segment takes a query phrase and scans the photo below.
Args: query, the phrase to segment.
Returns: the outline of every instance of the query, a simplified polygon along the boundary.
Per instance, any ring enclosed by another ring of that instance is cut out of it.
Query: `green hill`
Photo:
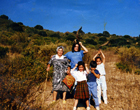
[[[71,46],[75,38],[77,31],[61,33],[62,32],[55,32],[51,30],[45,29],[40,25],[36,25],[35,27],[29,27],[20,22],[17,23],[11,20],[5,15],[1,15],[0,18],[0,74],[0,82],[2,86],[0,86],[0,90],[1,92],[0,97],[1,107],[7,109],[18,109],[18,103],[14,103],[15,98],[17,99],[19,98],[23,103],[25,96],[29,93],[29,89],[33,86],[38,85],[46,79],[46,71],[47,63],[52,55],[56,54],[56,47],[61,45],[65,47],[65,53],[71,50]],[[139,49],[140,45],[140,37],[132,37],[128,35],[123,36],[119,36],[115,34],[111,34],[105,30],[103,33],[84,33],[82,30],[79,34],[80,40],[88,49],[89,53],[84,56],[84,61],[88,63],[92,59],[93,55],[92,51],[94,51],[99,48],[105,51],[112,51],[116,54],[120,55],[122,62],[118,62],[116,66],[124,71],[133,72],[140,75],[139,65],[140,63],[139,59],[140,59]],[[51,72],[53,71],[51,67],[51,71],[47,79],[51,80],[52,76]]]

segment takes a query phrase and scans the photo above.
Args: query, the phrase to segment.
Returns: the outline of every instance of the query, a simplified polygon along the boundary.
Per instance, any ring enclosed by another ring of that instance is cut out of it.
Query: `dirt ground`
[[[128,73],[124,73],[117,69],[115,65],[116,61],[117,61],[117,57],[114,55],[113,57],[107,58],[105,66],[106,72],[107,91],[108,103],[107,105],[102,102],[100,105],[100,110],[140,110],[140,75],[137,75]],[[40,110],[73,110],[74,99],[70,97],[68,97],[66,101],[67,101],[66,104],[63,104],[62,101],[61,96],[55,103],[51,104],[51,102],[53,97],[51,92],[52,88],[52,83],[50,82],[44,82],[39,86],[35,87],[31,89],[29,94],[27,96],[27,103],[26,101],[27,108],[35,109]],[[86,110],[86,106],[84,102],[83,101],[79,101],[78,107],[77,110]],[[91,100],[91,110],[95,110],[94,105],[94,100]]]

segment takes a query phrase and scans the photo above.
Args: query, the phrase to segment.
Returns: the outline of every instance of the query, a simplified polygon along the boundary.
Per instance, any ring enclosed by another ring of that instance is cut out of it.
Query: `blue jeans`
[[[89,91],[89,97],[90,95],[89,102],[89,107],[90,105],[91,93],[92,95],[92,96],[95,102],[95,107],[98,107],[99,105],[99,103],[97,95],[97,83],[95,82],[87,82]]]

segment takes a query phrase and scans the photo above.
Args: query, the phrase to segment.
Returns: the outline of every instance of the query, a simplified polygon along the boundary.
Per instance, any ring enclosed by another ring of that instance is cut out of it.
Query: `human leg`
[[[86,106],[89,107],[89,101],[90,100],[86,99]]]
[[[57,91],[53,91],[53,101],[56,101],[57,93]]]
[[[107,87],[105,77],[105,75],[103,79],[102,77],[102,81],[101,84],[102,82],[101,86],[103,95],[104,103],[107,104]]]
[[[101,104],[101,87],[100,83],[98,83],[97,88],[97,95],[99,104]]]
[[[94,86],[91,92],[94,100],[95,102],[95,108],[99,107],[99,103],[97,95],[97,86]]]
[[[64,105],[66,103],[65,99],[66,101],[66,92],[63,92],[63,103]]]
[[[78,99],[75,99],[74,103],[74,107],[77,107],[78,101]]]

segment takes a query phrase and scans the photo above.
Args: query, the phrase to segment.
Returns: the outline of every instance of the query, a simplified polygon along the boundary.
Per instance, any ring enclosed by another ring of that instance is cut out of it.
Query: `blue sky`
[[[39,25],[43,26],[44,29],[48,29],[50,30],[64,32],[68,31],[70,32],[77,31],[82,25],[82,30],[86,33],[90,32],[93,33],[102,33],[103,31],[107,31],[111,34],[122,35],[129,35],[133,37],[135,36],[139,36],[140,32],[140,0],[1,0],[0,3],[0,15],[7,15],[12,21],[17,22],[21,22],[26,26],[35,27],[33,26]]]

